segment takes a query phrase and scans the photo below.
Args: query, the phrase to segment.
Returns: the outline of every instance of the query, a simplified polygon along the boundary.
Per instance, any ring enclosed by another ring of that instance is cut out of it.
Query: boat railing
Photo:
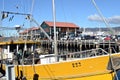
[[[86,50],[84,51],[78,52],[74,52],[69,54],[68,59],[69,57],[72,58],[85,58],[97,56],[104,55],[108,54],[109,53],[104,50],[100,48],[97,49]]]
[[[105,55],[109,55],[110,52],[108,52],[105,50],[101,48],[97,48],[97,49],[86,50],[84,51],[76,52],[64,54],[57,55],[51,54],[53,55],[45,55],[40,58],[41,60],[47,58],[50,60],[51,60],[50,58],[54,59],[56,57],[60,60],[58,61],[63,61],[76,59],[85,58],[93,57]],[[111,47],[110,49],[113,51],[115,51],[115,52],[112,53],[112,54],[117,52],[114,50],[115,49]],[[53,62],[55,62],[55,60],[51,61],[50,62],[50,63]]]
[[[42,55],[41,54],[39,58],[34,58],[34,60],[32,59],[25,59],[24,58],[25,62],[29,62],[37,60],[39,60],[41,64],[53,63],[56,62],[55,58],[57,57],[59,60],[58,61],[65,61],[77,59],[86,58],[99,56],[103,55],[107,55],[109,53],[104,50],[100,48],[97,49],[87,50],[83,51],[70,53],[66,54],[55,55],[55,54]],[[35,63],[34,61],[33,63]]]
[[[108,52],[107,51],[100,48],[98,48],[96,49],[87,50],[83,51],[70,53],[57,55],[53,54],[49,54],[45,55],[41,54],[43,55],[38,55],[40,56],[36,58],[36,56],[35,58],[33,53],[32,57],[28,58],[20,59],[21,60],[15,59],[14,58],[12,62],[17,61],[18,63],[16,64],[39,64],[37,63],[43,64],[52,63],[56,62],[56,56],[58,59],[58,61],[65,61],[79,59],[87,58],[100,56],[104,55],[108,55],[110,53]],[[10,59],[4,59],[3,62],[6,63],[4,62],[8,63]],[[114,48],[110,48],[113,49],[114,51]],[[22,63],[23,62],[25,63]]]

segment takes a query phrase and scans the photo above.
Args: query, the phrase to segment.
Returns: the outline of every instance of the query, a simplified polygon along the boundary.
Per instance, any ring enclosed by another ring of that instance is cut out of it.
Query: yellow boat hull
[[[37,78],[37,80],[114,80],[115,76],[113,75],[116,73],[112,72],[114,71],[108,70],[108,64],[110,60],[110,59],[109,55],[104,55],[106,56],[102,56],[87,58],[74,60],[58,62],[50,64],[43,64],[27,65],[15,65],[15,71],[16,77],[20,78],[24,76],[25,78],[26,76],[27,80],[35,80],[32,78]],[[113,54],[113,56],[115,56],[119,57],[120,55],[120,54]]]
[[[114,76],[114,73],[110,70],[106,69],[108,68],[108,64],[110,59],[109,60],[109,56],[101,56],[99,57],[98,57],[82,59],[67,61],[59,62],[51,64],[42,64],[30,65],[26,65],[22,66],[20,65],[15,67],[16,75],[17,76],[20,76],[20,71],[22,71],[22,73],[25,77],[29,79],[33,79],[35,73],[36,74],[38,75],[38,79],[41,80],[48,80],[46,79],[51,80],[51,79],[66,80],[91,80],[89,79],[94,80],[113,80]],[[114,56],[119,56],[119,54],[117,54]],[[19,72],[19,75],[18,74]]]

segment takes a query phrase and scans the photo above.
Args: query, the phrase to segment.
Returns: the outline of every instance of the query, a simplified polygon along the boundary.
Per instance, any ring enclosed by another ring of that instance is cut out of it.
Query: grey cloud
[[[99,15],[95,14],[93,15],[88,16],[88,20],[93,21],[102,21],[101,17]]]
[[[109,23],[118,24],[120,24],[120,16],[111,16],[113,17],[109,17],[108,20]]]
[[[107,21],[112,24],[120,24],[120,16],[113,16],[105,19],[107,20]],[[88,16],[88,20],[93,21],[103,22],[102,18],[98,15],[96,14]]]

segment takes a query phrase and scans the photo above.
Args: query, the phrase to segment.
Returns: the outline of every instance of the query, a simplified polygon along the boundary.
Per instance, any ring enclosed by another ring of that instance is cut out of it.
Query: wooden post
[[[18,43],[16,46],[17,52],[18,54],[19,47]]]
[[[7,47],[7,51],[9,54],[10,50],[10,45],[8,45]]]
[[[96,45],[96,49],[99,48],[99,43],[95,43]]]
[[[31,51],[33,51],[33,43],[31,46]]]
[[[81,40],[79,47],[80,47],[80,51],[82,51],[82,42]]]
[[[120,45],[118,45],[119,49],[119,53],[120,51]]]

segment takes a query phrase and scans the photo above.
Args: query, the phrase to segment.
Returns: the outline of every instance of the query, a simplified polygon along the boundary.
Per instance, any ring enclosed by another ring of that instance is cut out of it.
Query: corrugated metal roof
[[[66,22],[56,22],[56,27],[64,27],[75,28],[79,28],[79,26],[75,25],[77,24]],[[53,27],[54,25],[54,23],[50,21],[44,21],[48,26]]]
[[[78,28],[80,27],[76,25],[76,24],[68,22],[56,22],[56,27],[62,27],[60,28],[65,27],[74,28]],[[20,34],[25,34],[32,30],[36,30],[40,28],[38,27],[33,27],[31,28],[30,28],[19,33]],[[53,27],[53,25],[54,25],[52,21],[44,21],[44,24],[45,22],[48,26]]]
[[[27,29],[19,33],[20,34],[24,34],[30,32],[28,31],[37,30],[40,28],[38,27],[33,27],[28,29]]]

